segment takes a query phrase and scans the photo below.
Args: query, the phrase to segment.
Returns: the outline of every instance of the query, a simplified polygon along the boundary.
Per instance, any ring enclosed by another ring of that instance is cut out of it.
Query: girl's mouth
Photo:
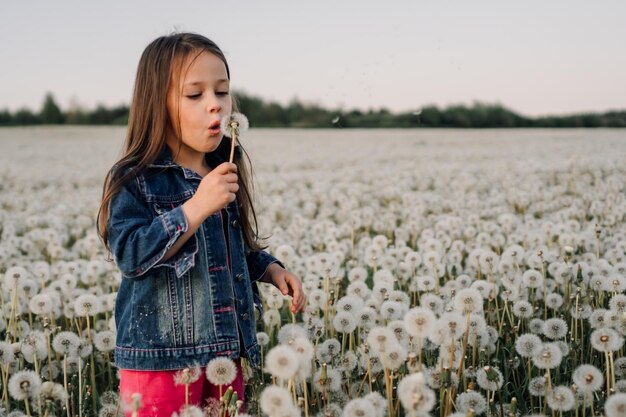
[[[220,121],[218,120],[214,120],[209,126],[208,130],[210,135],[213,136],[218,134],[221,130],[220,125]]]

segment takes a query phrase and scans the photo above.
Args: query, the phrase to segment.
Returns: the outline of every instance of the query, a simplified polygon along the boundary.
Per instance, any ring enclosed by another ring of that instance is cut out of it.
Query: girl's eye
[[[195,99],[201,96],[201,95],[199,92],[198,94],[190,95],[186,96],[191,99]]]
[[[225,92],[218,92],[215,94],[219,95],[224,96],[229,94],[229,92],[227,91]]]

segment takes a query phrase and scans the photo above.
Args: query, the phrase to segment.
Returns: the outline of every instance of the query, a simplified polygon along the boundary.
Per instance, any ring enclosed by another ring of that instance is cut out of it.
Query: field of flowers
[[[309,300],[306,312],[293,317],[288,310],[289,301],[271,286],[262,285],[265,311],[258,321],[258,338],[263,347],[263,373],[247,371],[246,413],[240,412],[225,379],[223,403],[202,409],[192,406],[180,411],[180,417],[235,415],[359,417],[530,416],[626,416],[626,145],[626,130],[254,130],[241,137],[253,161],[262,234],[271,234],[268,250],[302,279]],[[111,365],[115,341],[114,304],[120,276],[96,237],[95,220],[104,175],[119,153],[124,133],[122,128],[41,127],[0,129],[0,416],[115,417],[141,408],[140,397],[131,404],[119,404],[117,370]],[[205,375],[188,368],[176,380],[182,385]]]

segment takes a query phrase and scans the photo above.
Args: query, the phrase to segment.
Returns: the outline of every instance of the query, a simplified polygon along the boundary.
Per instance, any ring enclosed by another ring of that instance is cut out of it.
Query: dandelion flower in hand
[[[227,137],[232,137],[232,128],[231,123],[234,122],[237,124],[236,128],[237,130],[236,135],[245,131],[249,128],[249,122],[246,116],[241,113],[237,112],[233,112],[230,116],[225,116],[221,118],[220,124],[221,132]]]

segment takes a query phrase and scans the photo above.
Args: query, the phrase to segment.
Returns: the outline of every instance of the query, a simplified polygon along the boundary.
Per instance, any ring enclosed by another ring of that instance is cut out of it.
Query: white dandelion
[[[207,364],[205,372],[208,381],[217,386],[223,386],[231,384],[235,379],[237,375],[237,367],[233,360],[227,357],[218,357],[213,359]]]
[[[602,388],[604,381],[603,373],[595,366],[587,364],[582,364],[576,368],[572,376],[573,381],[581,392],[590,393],[600,390]]]
[[[406,331],[410,335],[416,337],[426,337],[434,328],[436,321],[436,316],[431,310],[423,307],[416,307],[411,309],[405,314],[403,319]]]
[[[534,356],[532,358],[533,363],[537,368],[544,369],[549,369],[556,368],[561,362],[563,354],[559,346],[555,343],[544,343]]]
[[[115,349],[115,340],[116,336],[115,333],[109,330],[105,330],[100,332],[99,332],[94,335],[94,345],[97,350],[101,352],[109,352]]]
[[[96,315],[101,311],[102,305],[101,301],[95,294],[86,293],[79,296],[74,302],[74,308],[76,315],[83,317]]]
[[[616,393],[608,397],[604,405],[604,410],[607,417],[622,417],[626,415],[626,393]]]
[[[36,372],[29,370],[21,370],[11,376],[8,385],[8,389],[10,396],[16,400],[21,401],[27,400],[29,398],[34,398],[39,392],[42,382],[40,377]]]
[[[454,304],[456,311],[462,314],[477,313],[483,310],[483,299],[481,293],[477,289],[473,288],[464,288],[459,290],[454,297]]]
[[[544,321],[543,326],[543,334],[550,339],[555,340],[562,339],[566,337],[568,329],[568,325],[563,319],[557,318],[551,318]]]
[[[58,353],[62,355],[71,355],[75,354],[77,350],[80,343],[80,337],[75,333],[67,331],[62,331],[55,335],[52,341],[52,346],[54,350]]]
[[[536,355],[541,348],[542,344],[541,339],[537,336],[533,334],[528,333],[522,335],[518,337],[515,343],[515,348],[518,354],[523,357],[527,358]]]
[[[426,412],[430,412],[434,405],[436,399],[434,393],[426,384],[425,378],[423,373],[420,372],[406,375],[398,384],[397,393],[401,403],[407,413],[414,411]]]
[[[345,311],[339,311],[333,319],[333,325],[335,329],[338,333],[347,334],[352,333],[356,329],[357,325],[356,320],[352,314]]]
[[[574,408],[575,403],[575,399],[574,395],[572,391],[569,387],[565,386],[556,386],[549,392],[546,398],[547,403],[550,408],[557,411],[568,411]]]
[[[474,415],[479,415],[484,413],[487,409],[487,402],[484,396],[478,392],[472,391],[464,392],[458,395],[456,399],[457,410],[467,414],[470,410],[473,410]]]
[[[285,381],[293,378],[299,367],[299,362],[297,354],[288,346],[284,345],[278,345],[270,349],[265,359],[266,363],[265,371]]]
[[[623,346],[624,342],[624,338],[618,334],[615,330],[608,328],[600,328],[595,330],[591,333],[590,340],[592,347],[596,350],[603,352],[613,352],[619,350]]]
[[[370,402],[363,398],[358,398],[350,401],[344,406],[342,417],[376,417],[376,413]]]

